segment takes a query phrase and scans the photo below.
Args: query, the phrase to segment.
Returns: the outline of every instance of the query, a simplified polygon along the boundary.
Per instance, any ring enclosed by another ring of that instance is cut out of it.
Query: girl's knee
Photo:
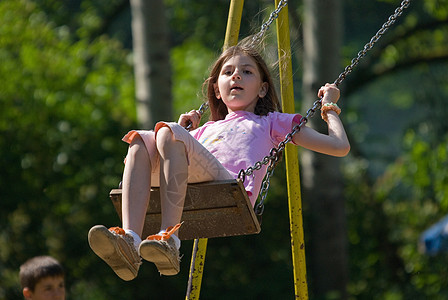
[[[166,143],[166,142],[170,142],[174,140],[173,132],[172,132],[170,128],[166,126],[162,126],[164,127],[159,128],[157,132],[156,139],[157,146],[158,145],[162,145]]]
[[[128,149],[128,154],[126,155],[136,156],[142,153],[146,153],[146,149],[145,144],[142,138],[138,135],[137,134],[131,142]]]
[[[130,143],[129,148],[139,148],[144,147],[144,142],[141,136],[139,135],[135,135],[135,136],[131,142]]]
[[[173,154],[175,152],[171,152],[174,151],[179,155],[186,152],[185,146],[183,141],[181,140],[177,140],[171,128],[172,127],[165,126],[158,129],[156,137],[156,146],[160,154],[165,153],[168,151]]]

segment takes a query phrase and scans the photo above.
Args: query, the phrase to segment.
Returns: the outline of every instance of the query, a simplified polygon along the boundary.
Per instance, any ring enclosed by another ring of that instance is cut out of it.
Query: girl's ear
[[[32,295],[32,294],[31,290],[27,287],[26,286],[23,290],[23,295],[26,300],[31,299]]]
[[[263,98],[267,93],[269,88],[269,84],[267,82],[263,82],[260,88],[258,96],[261,98]]]
[[[218,99],[222,99],[221,98],[218,85],[217,83],[214,83],[213,86],[216,98]]]

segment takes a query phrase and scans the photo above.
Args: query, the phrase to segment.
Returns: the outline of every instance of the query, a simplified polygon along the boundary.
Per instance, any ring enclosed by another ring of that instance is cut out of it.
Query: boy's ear
[[[216,98],[218,99],[222,99],[221,98],[218,85],[217,83],[214,83],[213,86]]]
[[[260,90],[258,95],[261,99],[262,98],[267,94],[269,88],[269,84],[267,82],[263,82],[260,88]]]
[[[32,299],[31,296],[32,298],[32,293],[30,289],[27,287],[26,286],[23,290],[23,295],[26,300],[28,300]]]

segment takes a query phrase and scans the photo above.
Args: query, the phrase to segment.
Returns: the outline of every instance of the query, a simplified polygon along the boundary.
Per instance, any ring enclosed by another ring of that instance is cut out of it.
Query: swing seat
[[[260,225],[251,205],[250,201],[241,180],[224,180],[222,181],[216,181],[200,183],[188,184],[182,219],[183,224],[179,231],[179,238],[182,240],[188,240],[200,238],[226,237],[231,236],[255,234],[261,231]],[[151,188],[150,202],[147,209],[142,237],[158,233],[160,229],[161,219],[161,209],[159,188]],[[110,197],[121,221],[122,217],[121,206],[121,189],[112,189],[110,193]]]

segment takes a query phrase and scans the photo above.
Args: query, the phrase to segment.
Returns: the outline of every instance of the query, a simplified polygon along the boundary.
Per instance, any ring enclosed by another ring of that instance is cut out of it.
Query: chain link
[[[260,170],[263,165],[269,165],[267,169],[266,175],[261,187],[260,194],[260,200],[254,209],[256,214],[260,217],[264,211],[264,202],[267,196],[268,191],[270,186],[270,180],[274,172],[275,166],[279,160],[286,146],[292,139],[294,135],[300,131],[302,126],[306,124],[310,118],[314,116],[315,112],[321,108],[321,99],[314,101],[312,108],[308,109],[306,116],[302,116],[298,124],[294,126],[291,132],[286,135],[285,139],[278,144],[277,148],[272,148],[269,155],[265,156],[262,160],[255,163],[253,167],[249,167],[245,170],[241,169],[237,177],[244,182],[246,176],[252,175],[255,170]]]
[[[201,116],[206,112],[209,107],[209,104],[207,102],[203,102],[205,103],[202,103],[198,111]]]
[[[202,118],[202,115],[206,112],[209,107],[209,106],[208,102],[203,102],[200,107],[199,106],[198,112]],[[192,127],[192,123],[189,124],[184,128],[188,131],[190,131]]]
[[[278,4],[276,9],[270,14],[269,18],[266,22],[262,24],[261,29],[258,33],[254,35],[252,40],[251,47],[255,44],[259,43],[263,36],[270,27],[270,26],[273,22],[273,21],[277,19],[280,12],[288,3],[288,1],[286,0],[280,0]]]

